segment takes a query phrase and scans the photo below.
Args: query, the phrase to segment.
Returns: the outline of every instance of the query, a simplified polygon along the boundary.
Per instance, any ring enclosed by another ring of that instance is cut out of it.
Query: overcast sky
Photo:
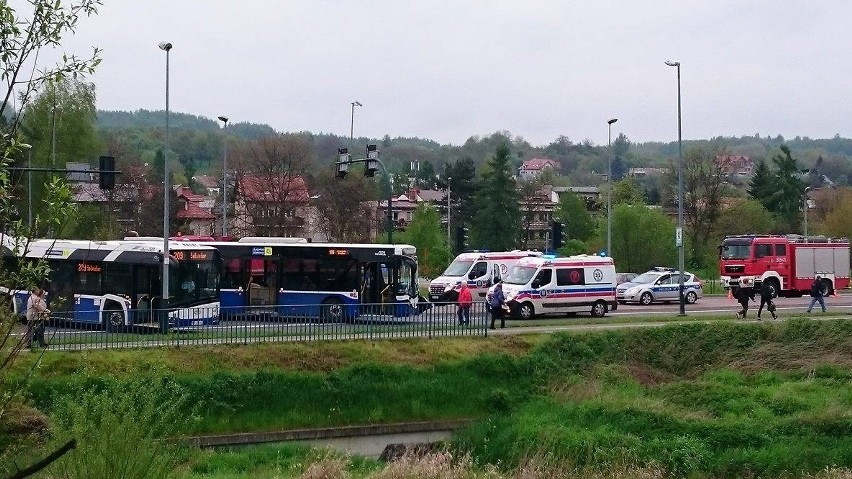
[[[683,138],[692,139],[734,135],[852,137],[852,1],[623,0],[616,1],[522,0],[441,1],[367,0],[106,0],[97,17],[81,20],[76,36],[65,43],[66,52],[84,54],[91,45],[103,48],[103,62],[93,78],[99,110],[164,109],[165,97],[165,54],[156,44],[170,41],[170,107],[172,111],[267,124],[280,131],[310,131],[349,135],[352,100],[365,105],[355,111],[355,134],[376,137],[416,136],[459,145],[469,137],[504,130],[542,146],[563,135],[575,141],[607,142],[607,119],[618,118],[612,137],[623,132],[633,141],[672,141],[677,139],[677,69],[663,65],[668,58],[682,63]]]

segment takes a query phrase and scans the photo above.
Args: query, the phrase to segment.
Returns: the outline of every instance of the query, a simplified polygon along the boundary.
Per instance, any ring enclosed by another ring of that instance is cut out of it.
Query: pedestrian
[[[823,292],[823,283],[821,279],[821,276],[817,275],[814,281],[811,286],[811,300],[806,312],[810,313],[814,305],[818,302],[821,306],[822,312],[826,312],[826,309]]]
[[[754,300],[754,287],[740,286],[735,290],[734,296],[740,304],[742,308],[737,314],[737,319],[745,319],[747,314],[748,308],[748,304],[750,300]]]
[[[47,346],[45,339],[45,323],[50,313],[46,302],[44,289],[40,287],[36,287],[32,291],[27,303],[26,315],[29,343],[29,348],[32,350],[37,342],[42,348]]]
[[[457,284],[458,292],[458,297],[457,301],[458,307],[457,313],[459,325],[469,324],[470,316],[470,311],[472,304],[472,294],[466,282],[462,281]]]
[[[491,294],[488,300],[488,305],[491,316],[491,320],[490,329],[495,329],[495,322],[499,319],[501,323],[501,328],[505,328],[505,313],[504,309],[505,301],[505,297],[502,290],[502,283],[498,281],[494,286]]]
[[[775,287],[768,281],[764,281],[761,283],[760,294],[761,297],[760,304],[757,315],[757,320],[761,321],[761,313],[765,305],[766,306],[773,319],[777,319],[776,308],[773,299],[776,295]]]

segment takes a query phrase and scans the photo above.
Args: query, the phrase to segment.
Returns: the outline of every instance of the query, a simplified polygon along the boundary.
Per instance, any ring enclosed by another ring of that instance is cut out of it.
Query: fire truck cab
[[[809,292],[812,284],[818,274],[822,278],[824,294],[833,294],[835,290],[848,288],[850,280],[850,244],[848,238],[828,238],[824,236],[806,236],[792,235],[748,235],[726,236],[719,248],[720,258],[720,274],[723,287],[758,287],[764,282],[771,282],[779,296],[800,296]]]

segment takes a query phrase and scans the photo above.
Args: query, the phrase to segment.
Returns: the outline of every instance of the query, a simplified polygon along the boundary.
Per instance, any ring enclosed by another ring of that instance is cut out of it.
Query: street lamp
[[[163,42],[159,44],[159,48],[166,52],[166,62],[165,103],[166,113],[165,134],[164,157],[164,200],[163,223],[163,251],[162,274],[162,294],[163,302],[162,307],[166,308],[169,295],[169,277],[168,273],[169,261],[169,250],[168,246],[169,238],[169,184],[168,167],[169,137],[169,53],[172,48],[172,44],[167,42]]]
[[[683,199],[682,158],[682,130],[681,107],[681,66],[680,62],[672,61],[666,61],[665,65],[677,68],[678,111],[678,190],[677,194],[678,210],[678,218],[676,234],[676,245],[678,249],[679,273],[679,315],[684,316],[685,312],[684,281],[684,257],[683,234]]]
[[[803,204],[804,216],[803,228],[804,236],[807,237],[808,235],[808,209],[809,207],[808,192],[811,191],[811,187],[806,187],[804,191],[804,206]]]
[[[611,177],[612,179],[612,163],[611,140],[611,128],[612,124],[618,121],[617,117],[612,119],[608,120],[608,150],[607,155],[608,159],[607,182],[608,191],[607,198],[607,255],[611,257],[612,256],[611,235],[612,222],[611,221],[611,208],[612,186]]]
[[[354,151],[353,149],[354,127],[354,110],[356,106],[361,107],[363,106],[358,100],[351,102],[351,113],[350,136],[350,142],[349,147],[350,151]]]
[[[222,212],[222,237],[227,236],[227,137],[225,133],[224,137],[223,154],[223,192],[222,199],[223,197]],[[218,116],[218,119],[224,123],[223,130],[224,135],[229,120],[228,117],[222,116]]]

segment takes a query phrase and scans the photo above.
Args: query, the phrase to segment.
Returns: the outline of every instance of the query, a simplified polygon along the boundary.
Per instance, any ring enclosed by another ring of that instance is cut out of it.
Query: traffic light
[[[379,153],[375,144],[367,145],[366,150],[366,154],[364,176],[367,177],[373,177],[378,169],[379,167],[378,163],[378,159]]]
[[[350,155],[348,152],[348,148],[342,148],[338,149],[339,160],[336,164],[337,168],[336,177],[341,179],[345,178],[345,177],[348,172],[351,161]]]
[[[564,242],[564,225],[557,221],[552,221],[552,238],[553,250],[555,251],[559,249],[563,246]]]
[[[115,159],[111,156],[99,156],[99,187],[103,190],[112,190],[115,186]]]
[[[460,253],[468,249],[468,228],[461,226],[456,226],[456,252]]]

